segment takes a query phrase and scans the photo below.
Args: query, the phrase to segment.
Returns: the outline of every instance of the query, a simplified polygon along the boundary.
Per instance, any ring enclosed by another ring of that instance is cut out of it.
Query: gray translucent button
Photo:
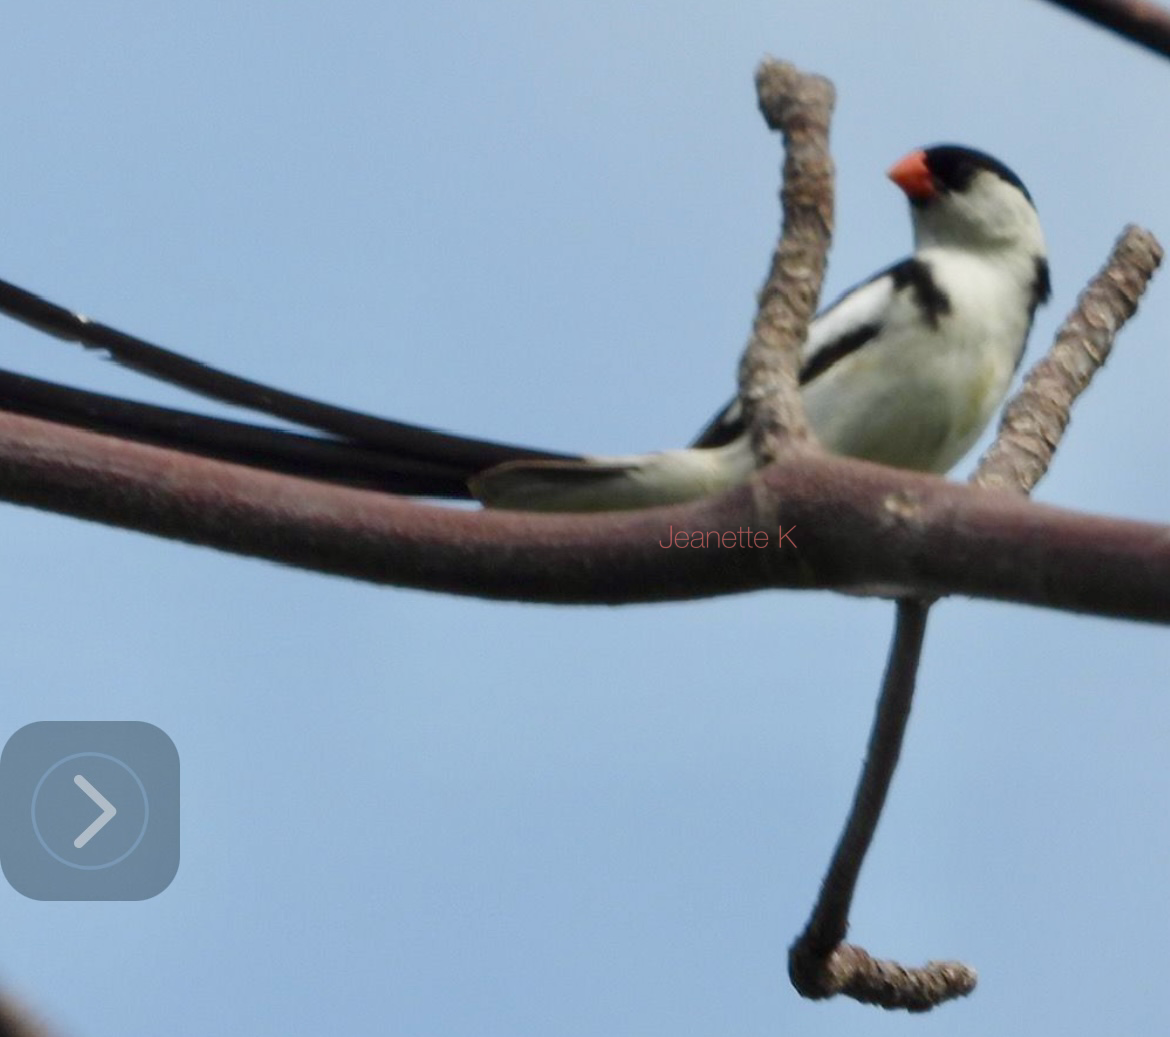
[[[179,768],[177,751],[168,736],[152,724],[132,722],[43,722],[27,725],[11,737],[0,755],[0,864],[9,883],[25,896],[45,900],[143,900],[158,894],[170,884],[177,870],[179,858]]]

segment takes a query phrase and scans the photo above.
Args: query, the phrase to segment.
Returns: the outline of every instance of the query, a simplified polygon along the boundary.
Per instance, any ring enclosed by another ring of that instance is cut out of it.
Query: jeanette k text
[[[787,530],[781,525],[775,536],[764,530],[754,530],[750,527],[741,527],[736,531],[674,529],[672,524],[666,537],[658,542],[663,549],[712,548],[764,549],[775,544],[775,548],[783,548],[786,542],[793,548],[798,547],[791,535],[797,527],[793,526]]]

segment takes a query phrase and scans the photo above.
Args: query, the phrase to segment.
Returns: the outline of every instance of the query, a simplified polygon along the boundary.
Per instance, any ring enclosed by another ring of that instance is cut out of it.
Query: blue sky
[[[74,1035],[327,1033],[432,1035],[929,1034],[1153,1032],[1166,1026],[1165,971],[1170,642],[1161,629],[958,600],[935,609],[903,766],[861,883],[852,934],[874,952],[911,961],[959,956],[981,971],[975,996],[915,1021],[842,1002],[807,1004],[786,983],[786,947],[805,919],[855,781],[893,615],[889,603],[776,592],[682,605],[596,609],[491,604],[360,585],[3,505],[2,737],[35,720],[148,720],[172,736],[183,763],[183,863],[168,891],[144,903],[38,903],[0,885],[0,979]],[[828,75],[837,83],[838,233],[827,290],[832,295],[908,249],[906,206],[883,171],[911,147],[950,139],[991,150],[1028,182],[1048,232],[1056,296],[1032,335],[1032,361],[1128,220],[1170,237],[1170,140],[1157,124],[1170,66],[1043,3],[585,3],[71,3],[43,0],[8,11],[1,41],[0,276],[217,365],[333,401],[470,433],[563,449],[622,452],[683,444],[728,396],[777,224],[778,145],[756,113],[751,73],[766,52]],[[1170,284],[1159,280],[1084,402],[1039,499],[1081,509],[1164,521],[1170,518],[1166,397]],[[0,325],[0,366],[173,405],[186,397],[16,325]]]

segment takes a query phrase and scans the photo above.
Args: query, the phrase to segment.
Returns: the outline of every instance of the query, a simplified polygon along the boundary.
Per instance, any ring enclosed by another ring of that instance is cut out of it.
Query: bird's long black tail
[[[13,284],[0,280],[0,312],[53,336],[106,352],[114,361],[152,377],[218,400],[287,421],[325,435],[317,436],[204,416],[74,389],[7,372],[0,372],[0,408],[224,460],[329,481],[419,496],[470,497],[466,483],[474,474],[513,460],[575,460],[567,455],[456,435],[343,408],[278,389],[219,370],[63,308]]]
[[[55,384],[0,369],[0,409],[203,456],[334,483],[411,495],[456,498],[470,498],[466,480],[476,473],[459,464],[387,455],[383,452],[351,441],[261,426],[132,401]]]

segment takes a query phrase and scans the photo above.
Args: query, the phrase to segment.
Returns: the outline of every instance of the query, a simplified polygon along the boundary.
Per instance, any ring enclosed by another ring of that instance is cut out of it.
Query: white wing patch
[[[888,318],[894,291],[894,281],[888,270],[849,290],[813,319],[802,351],[800,369],[804,371],[816,366],[815,358],[866,329],[871,333],[862,337],[862,342],[881,329]],[[709,448],[721,446],[739,437],[744,431],[741,401],[736,397],[703,429],[693,442],[694,447]],[[827,354],[821,360],[830,363],[838,359]]]
[[[813,320],[802,354],[802,368],[810,365],[818,353],[866,326],[875,326],[879,329],[885,324],[894,292],[893,278],[884,271],[872,279],[848,291]]]

